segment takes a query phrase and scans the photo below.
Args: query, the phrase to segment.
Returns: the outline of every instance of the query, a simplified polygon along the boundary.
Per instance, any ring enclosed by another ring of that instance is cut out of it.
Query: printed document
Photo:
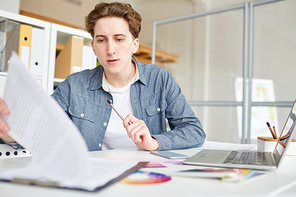
[[[8,124],[12,130],[8,134],[25,148],[31,152],[32,156],[32,162],[26,167],[19,169],[11,170],[0,174],[0,179],[11,180],[15,178],[28,179],[43,181],[57,182],[60,187],[77,188],[91,191],[104,185],[138,164],[138,161],[119,161],[95,158],[89,157],[87,146],[81,134],[66,114],[52,97],[48,95],[33,76],[25,65],[21,61],[16,53],[13,53],[9,63],[8,74],[3,98],[10,110],[10,114],[6,116],[1,116]]]

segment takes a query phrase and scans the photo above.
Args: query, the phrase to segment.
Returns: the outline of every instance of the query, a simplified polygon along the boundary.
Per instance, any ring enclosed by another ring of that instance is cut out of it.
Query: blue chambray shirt
[[[132,105],[135,117],[144,121],[153,137],[157,139],[159,143],[159,150],[183,149],[188,148],[199,147],[204,143],[206,135],[203,130],[200,122],[188,104],[179,87],[169,72],[165,69],[156,65],[148,64],[137,62],[138,70],[138,79],[131,85],[130,92]],[[91,70],[85,70],[68,76],[66,80],[60,83],[55,91],[52,95],[72,120],[83,136],[90,151],[102,150],[103,139],[105,134],[111,113],[112,108],[107,101],[109,99],[113,100],[111,94],[103,88],[103,68],[101,65]],[[166,122],[167,118],[171,131],[167,131]]]

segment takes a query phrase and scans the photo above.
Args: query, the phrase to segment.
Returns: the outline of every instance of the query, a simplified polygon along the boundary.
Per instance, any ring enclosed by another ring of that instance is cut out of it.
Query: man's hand
[[[10,127],[0,118],[0,138],[1,138],[7,142],[11,143],[15,143],[15,141],[8,135],[8,131],[10,131]],[[1,98],[0,99],[0,113],[3,115],[8,115],[10,112],[7,106]]]
[[[123,123],[125,128],[126,128],[128,136],[130,137],[137,146],[143,149],[151,151],[156,150],[159,148],[159,145],[157,140],[153,138],[152,137],[147,126],[146,125],[143,120],[140,120],[129,114],[124,120]]]

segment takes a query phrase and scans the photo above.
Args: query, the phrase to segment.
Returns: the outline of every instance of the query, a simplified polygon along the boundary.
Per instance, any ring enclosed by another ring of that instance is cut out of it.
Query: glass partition
[[[248,143],[255,142],[257,135],[268,135],[268,129],[263,126],[256,133],[254,128],[269,121],[281,129],[281,118],[285,119],[287,115],[286,110],[291,106],[296,98],[296,93],[295,89],[296,77],[294,77],[296,61],[295,57],[296,51],[296,28],[294,24],[296,1],[290,0],[285,1],[269,0],[248,3],[216,10],[160,21],[154,22],[152,61],[155,62],[155,52],[156,48],[178,55],[180,60],[176,63],[166,64],[167,68],[180,86],[184,95],[202,123],[208,136],[207,140]],[[268,120],[274,115],[274,120]]]

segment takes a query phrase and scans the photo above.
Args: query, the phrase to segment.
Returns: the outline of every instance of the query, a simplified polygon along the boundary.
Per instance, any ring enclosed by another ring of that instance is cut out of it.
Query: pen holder
[[[273,152],[278,140],[271,137],[258,137],[257,142],[257,149],[258,151]],[[292,139],[287,150],[286,154],[289,155],[296,155],[296,140],[294,139]]]

